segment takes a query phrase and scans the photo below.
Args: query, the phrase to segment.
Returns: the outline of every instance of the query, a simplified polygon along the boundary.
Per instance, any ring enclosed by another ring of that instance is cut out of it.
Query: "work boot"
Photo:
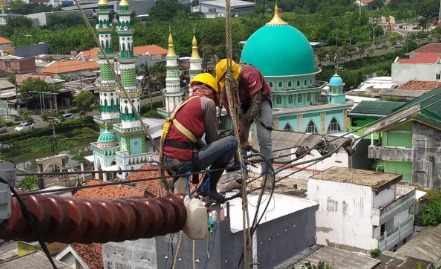
[[[214,200],[218,203],[224,203],[225,201],[225,197],[221,194],[216,191],[212,190],[207,190],[209,191],[198,192],[199,195],[204,197],[208,197]]]
[[[273,179],[274,181],[274,176],[273,176],[269,174],[265,174],[263,175],[262,176],[261,183],[261,187],[270,188],[272,188],[273,184],[272,186]]]

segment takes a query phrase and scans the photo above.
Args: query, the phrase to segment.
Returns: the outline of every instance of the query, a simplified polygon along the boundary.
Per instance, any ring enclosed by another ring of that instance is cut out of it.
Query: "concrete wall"
[[[403,84],[411,80],[430,81],[441,81],[436,79],[436,75],[441,73],[441,64],[410,64],[396,63],[392,63],[391,73],[392,81],[393,83],[397,83],[399,85]]]
[[[254,239],[254,257],[260,263],[259,268],[272,268],[281,262],[297,254],[315,244],[315,212],[318,206],[312,206],[261,224],[256,231]],[[127,268],[171,268],[177,249],[180,233],[162,236],[158,236],[152,239],[142,239],[134,241],[114,242],[103,244],[104,269]],[[207,240],[195,240],[194,256],[196,268],[204,268],[206,261],[209,268],[224,269],[237,268],[243,249],[243,231],[231,231],[230,219],[227,215],[223,221],[215,221],[211,238]],[[182,240],[176,260],[176,268],[193,268],[193,241],[182,233]],[[211,252],[207,263],[207,251]],[[237,219],[243,216],[232,216]],[[218,216],[220,209],[216,208]]]
[[[308,199],[315,201],[319,204],[319,208],[316,214],[317,238],[317,243],[325,245],[331,243],[350,246],[363,249],[372,249],[377,247],[373,245],[373,227],[371,223],[373,193],[370,187],[346,183],[314,179],[310,178],[308,182]]]
[[[395,199],[395,185],[394,185],[389,188],[382,191],[376,195],[374,193],[373,200],[373,208],[379,208],[387,206],[390,203]]]
[[[402,181],[405,182],[412,182],[413,173],[412,172],[412,164],[411,162],[391,161],[384,161],[384,172],[386,173],[390,173],[401,174],[402,176]]]
[[[419,186],[423,186],[435,189],[441,189],[441,131],[414,121],[413,136],[413,146],[414,150],[413,165],[413,177],[412,184]]]
[[[37,56],[43,54],[48,54],[48,44],[44,42],[37,44],[28,46],[16,47],[15,50],[14,54],[15,56],[24,57],[28,57]],[[35,63],[34,65],[34,70],[35,68]]]

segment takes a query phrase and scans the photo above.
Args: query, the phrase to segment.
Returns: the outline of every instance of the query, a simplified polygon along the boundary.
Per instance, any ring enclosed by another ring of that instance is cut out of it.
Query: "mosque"
[[[242,52],[240,62],[253,65],[263,73],[272,90],[273,118],[273,129],[292,132],[327,134],[346,131],[345,121],[350,104],[346,103],[343,88],[343,80],[336,74],[328,82],[318,81],[314,78],[322,70],[316,67],[313,49],[304,34],[281,19],[276,6],[273,19],[252,34],[246,42]],[[118,56],[119,68],[117,72],[120,76],[123,87],[127,95],[119,88],[112,71],[114,53],[112,49],[111,33],[112,27],[110,23],[106,0],[99,0],[98,23],[96,27],[101,45],[105,51],[99,53],[101,80],[97,85],[100,91],[101,115],[93,117],[100,127],[100,135],[97,142],[91,143],[95,170],[115,171],[120,170],[135,169],[147,161],[151,153],[146,152],[149,147],[137,114],[131,107],[139,111],[141,90],[136,86],[135,58],[133,54],[133,28],[130,21],[130,11],[126,0],[121,1],[119,7],[119,24],[116,29],[119,36],[119,49]],[[172,34],[170,33],[168,39],[168,53],[166,59],[166,88],[164,92],[165,106],[156,111],[166,118],[182,100],[184,95],[179,82],[178,57],[175,53]],[[190,80],[202,71],[202,60],[199,55],[196,37],[192,38],[192,54],[190,58]],[[327,84],[330,88],[325,101],[321,96],[321,91]],[[228,120],[223,123],[224,128],[232,125]],[[125,178],[128,173],[120,173],[118,177]]]

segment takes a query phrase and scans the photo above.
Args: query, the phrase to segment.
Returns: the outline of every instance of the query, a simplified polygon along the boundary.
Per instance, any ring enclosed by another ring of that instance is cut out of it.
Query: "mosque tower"
[[[100,0],[98,3],[98,9],[97,13],[98,17],[98,23],[96,26],[100,44],[103,50],[98,53],[99,63],[100,67],[101,79],[96,85],[100,92],[100,97],[101,115],[98,117],[94,117],[94,120],[100,125],[101,133],[103,130],[104,125],[106,122],[109,126],[120,121],[119,108],[119,99],[116,90],[117,86],[115,80],[114,73],[112,69],[114,65],[114,54],[112,50],[112,42],[111,38],[112,26],[109,20],[109,16],[110,10],[107,9],[107,0]],[[107,61],[105,56],[107,56],[109,63]]]
[[[189,75],[190,83],[196,75],[202,72],[202,60],[200,56],[199,57],[197,42],[196,36],[194,34],[192,42],[192,53],[190,59],[190,64]],[[192,92],[191,87],[189,87],[189,96],[191,96]]]
[[[329,90],[329,94],[328,92],[327,99],[328,103],[341,104],[345,104],[346,100],[343,88],[344,84],[342,78],[336,73],[330,80],[328,84]]]
[[[166,68],[167,69],[166,76],[166,88],[164,93],[165,105],[165,111],[162,109],[158,109],[159,113],[164,116],[169,116],[176,106],[182,101],[183,93],[180,89],[180,82],[178,70],[178,57],[175,52],[173,42],[172,34],[170,32],[168,40],[168,53],[166,57],[166,63],[167,61]]]
[[[139,154],[145,152],[145,144],[144,133],[140,121],[135,110],[139,112],[140,106],[140,101],[141,89],[137,88],[136,77],[136,73],[135,64],[137,59],[134,57],[133,46],[133,30],[130,19],[131,10],[128,9],[128,1],[122,0],[119,5],[119,9],[117,12],[119,16],[119,24],[116,29],[119,36],[119,53],[118,58],[120,79],[125,92],[121,89],[117,90],[120,101],[120,108],[121,124],[114,125],[114,129],[116,133],[120,138],[120,151],[128,153],[130,155]],[[130,100],[134,106],[131,105]]]

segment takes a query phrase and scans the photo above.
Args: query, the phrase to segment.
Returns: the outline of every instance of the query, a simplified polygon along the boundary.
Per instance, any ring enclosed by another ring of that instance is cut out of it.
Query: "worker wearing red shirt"
[[[262,162],[262,180],[261,185],[272,186],[272,182],[274,175],[272,165],[273,159],[271,135],[273,119],[272,116],[271,93],[271,89],[269,85],[265,80],[263,74],[254,66],[245,64],[239,65],[230,59],[231,74],[238,86],[239,100],[234,101],[240,105],[239,118],[239,134],[241,137],[241,143],[248,141],[249,132],[251,124],[256,121],[257,136],[259,143],[261,153],[264,157],[266,162]],[[224,89],[225,81],[228,65],[227,59],[222,59],[216,66],[216,77],[223,91]],[[225,105],[228,111],[228,103],[226,98],[226,94],[223,94]]]
[[[219,201],[223,201],[224,197],[216,191],[217,184],[225,168],[231,160],[237,149],[238,142],[233,136],[219,137],[216,121],[216,107],[219,103],[218,84],[215,78],[210,73],[203,73],[196,76],[190,84],[193,93],[189,99],[185,100],[183,106],[177,106],[175,113],[174,120],[165,138],[163,150],[164,160],[167,166],[176,174],[184,174],[190,171],[197,172],[210,167],[213,171],[207,171],[203,182],[209,178],[209,185],[208,189],[197,191],[203,196],[208,196]],[[200,140],[205,135],[205,144]]]

